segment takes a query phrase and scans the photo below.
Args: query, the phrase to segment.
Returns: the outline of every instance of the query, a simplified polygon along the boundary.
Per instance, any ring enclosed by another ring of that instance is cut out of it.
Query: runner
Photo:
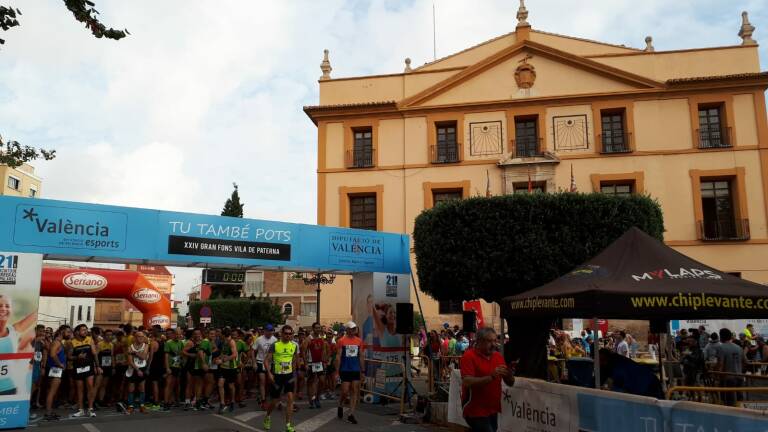
[[[229,328],[225,328],[222,332],[223,340],[220,354],[214,361],[216,365],[220,368],[220,372],[217,381],[220,404],[218,414],[223,414],[226,404],[225,383],[230,391],[231,398],[228,406],[230,412],[234,412],[236,395],[235,388],[235,384],[237,380],[238,366],[238,356],[237,345],[235,341],[232,337],[232,332]]]
[[[298,339],[293,342],[297,344],[298,356],[298,364],[296,386],[295,391],[295,395],[298,400],[303,400],[303,392],[306,388],[305,379],[307,368],[305,351],[304,351],[307,339],[307,333],[303,328],[299,327],[298,332]]]
[[[284,325],[281,332],[281,339],[272,344],[264,360],[264,365],[271,384],[270,391],[270,402],[267,408],[267,413],[262,424],[265,430],[271,430],[271,414],[283,394],[287,397],[287,407],[285,411],[285,432],[294,432],[294,428],[291,422],[293,411],[293,395],[295,387],[295,372],[298,365],[298,346],[292,341],[293,331],[292,326]]]
[[[328,345],[321,333],[321,326],[319,322],[315,322],[312,326],[312,331],[311,338],[307,339],[303,351],[306,356],[307,367],[309,402],[309,408],[321,409],[320,398],[322,382],[325,377],[325,372],[327,368],[329,356]]]
[[[96,364],[97,352],[93,339],[88,334],[88,327],[84,324],[80,324],[75,328],[74,337],[71,342],[72,349],[70,355],[72,359],[75,372],[74,378],[76,382],[77,400],[78,411],[70,416],[74,418],[89,416],[90,417],[96,417],[93,407],[96,395],[94,387],[94,376],[101,373],[101,368]],[[88,413],[84,409],[84,393],[87,390]]]
[[[361,339],[357,336],[358,330],[356,325],[353,321],[349,321],[345,326],[346,334],[336,342],[339,351],[336,361],[336,368],[339,372],[341,383],[341,394],[337,411],[337,416],[339,419],[343,418],[343,406],[345,401],[349,399],[350,409],[347,419],[350,423],[354,424],[358,423],[354,415],[357,404],[360,398],[360,385],[364,378],[364,372],[365,368],[364,359],[364,346]]]
[[[46,413],[44,417],[45,421],[55,421],[61,418],[53,412],[53,404],[57,394],[66,365],[67,354],[64,346],[64,342],[72,337],[71,327],[63,325],[56,332],[49,352],[49,356],[47,364],[47,371],[46,375],[49,379],[48,384],[48,393],[46,399]]]
[[[256,371],[259,387],[259,392],[261,408],[266,410],[267,405],[266,388],[268,374],[264,364],[265,358],[271,347],[278,339],[273,334],[274,329],[271,324],[267,324],[264,329],[264,334],[257,338],[252,347],[252,353],[256,367]]]
[[[180,331],[168,328],[166,332],[168,340],[164,343],[164,361],[166,384],[165,382],[164,404],[162,408],[165,411],[170,410],[171,404],[180,402],[179,385],[179,379],[182,373],[182,351],[185,345],[184,341],[180,340]]]
[[[113,344],[113,354],[115,367],[114,371],[112,388],[114,401],[119,402],[126,400],[127,396],[127,382],[126,373],[128,368],[127,357],[128,343],[124,333],[122,330],[118,330],[115,334],[115,340]],[[118,402],[118,407],[121,405]]]
[[[208,368],[207,357],[203,348],[203,344],[202,333],[200,329],[193,329],[192,338],[187,342],[182,352],[187,361],[186,366],[188,377],[188,382],[186,394],[185,410],[192,408],[191,399],[194,394],[195,403],[194,409],[199,411],[202,402],[203,386],[206,372]],[[208,345],[206,340],[206,346]]]
[[[135,392],[138,387],[139,394],[138,407],[141,413],[147,412],[144,406],[145,396],[145,383],[147,376],[148,366],[150,354],[150,349],[144,332],[138,330],[133,337],[133,341],[128,350],[128,369],[126,373],[129,382],[128,387],[128,406],[126,412],[131,415],[136,408],[135,401]]]
[[[215,385],[218,381],[220,374],[219,365],[213,361],[220,355],[221,343],[216,331],[212,328],[208,333],[208,338],[203,340],[200,345],[205,357],[207,367],[204,379],[204,388],[202,397],[198,404],[198,409],[213,409],[209,401],[209,398],[213,391]]]
[[[326,334],[326,340],[330,358],[327,366],[326,379],[326,390],[325,399],[333,399],[337,381],[336,357],[337,355],[337,346],[334,340],[334,331],[330,328]]]
[[[160,409],[161,397],[161,390],[166,369],[165,364],[165,342],[162,333],[162,328],[158,325],[152,327],[152,337],[150,345],[150,354],[149,381],[151,385],[152,395],[152,403],[149,408],[155,410]]]
[[[236,383],[237,393],[237,399],[238,407],[243,408],[247,406],[244,402],[245,398],[245,387],[247,382],[245,368],[246,368],[246,364],[250,362],[250,357],[249,353],[250,349],[250,345],[243,340],[243,331],[238,329],[231,331],[236,344],[238,357],[237,360],[237,379]]]
[[[35,396],[35,400],[31,407],[35,408],[41,408],[40,402],[41,384],[43,381],[45,367],[46,357],[49,348],[45,334],[45,326],[41,325],[37,325],[35,328],[35,337],[32,343],[34,350],[32,362],[32,390],[31,394]]]
[[[96,377],[95,382],[97,405],[104,407],[108,404],[106,399],[109,395],[107,393],[113,372],[113,366],[114,362],[113,355],[112,330],[106,330],[103,337],[99,336],[97,339],[97,345],[98,363],[102,369],[102,373]],[[101,331],[98,327],[94,327],[91,332],[94,336],[99,335]]]

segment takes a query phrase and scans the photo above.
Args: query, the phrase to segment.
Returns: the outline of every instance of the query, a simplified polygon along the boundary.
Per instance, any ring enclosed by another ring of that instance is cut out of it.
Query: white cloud
[[[302,105],[316,104],[322,49],[330,49],[334,77],[401,72],[404,58],[411,57],[415,66],[432,60],[432,2],[424,0],[400,1],[317,0],[254,2],[179,0],[97,0],[105,24],[129,29],[132,35],[120,41],[96,40],[72,17],[60,2],[5,1],[23,10],[22,26],[2,35],[7,41],[0,52],[0,133],[28,144],[56,148],[60,155],[55,161],[35,164],[44,180],[44,197],[217,214],[231,191],[231,183],[238,181],[248,217],[314,223],[316,211],[316,129],[302,111]],[[741,9],[750,10],[758,41],[768,25],[768,7],[763,0],[723,1],[681,1],[540,0],[528,2],[529,20],[536,29],[642,47],[645,35],[653,35],[657,50],[737,44]],[[436,0],[438,58],[515,29],[517,2],[510,0]],[[176,280],[180,289],[191,283],[188,276]]]

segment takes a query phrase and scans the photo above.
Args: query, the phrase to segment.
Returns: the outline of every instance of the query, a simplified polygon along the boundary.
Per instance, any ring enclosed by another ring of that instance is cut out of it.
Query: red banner
[[[144,326],[148,328],[157,324],[164,328],[170,327],[171,311],[170,301],[161,293],[140,273],[133,271],[93,269],[77,269],[43,268],[42,273],[40,296],[63,297],[116,298],[122,298],[127,300],[143,313]]]
[[[484,320],[481,302],[478,300],[471,301],[465,301],[463,305],[463,311],[475,311],[476,315],[476,321],[478,330],[479,329],[484,327]]]

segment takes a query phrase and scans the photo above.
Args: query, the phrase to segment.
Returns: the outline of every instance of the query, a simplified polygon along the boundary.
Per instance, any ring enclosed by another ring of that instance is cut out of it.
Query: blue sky
[[[22,9],[21,26],[3,34],[6,44],[0,48],[0,131],[3,137],[58,150],[57,160],[35,164],[44,181],[43,197],[217,214],[231,191],[232,182],[239,183],[247,217],[314,223],[316,212],[316,129],[302,111],[302,106],[317,104],[322,49],[330,49],[334,77],[401,72],[404,57],[412,57],[414,67],[432,60],[432,0],[372,1],[315,0],[298,1],[96,0],[104,23],[131,30],[132,35],[118,42],[94,39],[58,1],[7,0],[3,3]],[[669,1],[591,0],[586,3],[562,0],[528,0],[529,22],[536,29],[643,48],[645,35],[652,35],[657,50],[739,44],[740,11],[749,10],[757,42],[768,41],[768,3],[764,0],[687,0]],[[436,1],[438,58],[515,29],[517,0]],[[179,279],[179,289],[189,284],[189,273]],[[761,47],[763,70],[768,55]]]

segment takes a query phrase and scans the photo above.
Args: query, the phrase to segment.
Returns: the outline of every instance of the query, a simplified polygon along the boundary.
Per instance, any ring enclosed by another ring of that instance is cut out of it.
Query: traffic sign
[[[210,307],[208,306],[202,306],[199,312],[200,317],[204,317],[209,318],[212,316],[212,311]]]
[[[211,317],[200,317],[200,323],[203,324],[210,324],[212,321]]]

